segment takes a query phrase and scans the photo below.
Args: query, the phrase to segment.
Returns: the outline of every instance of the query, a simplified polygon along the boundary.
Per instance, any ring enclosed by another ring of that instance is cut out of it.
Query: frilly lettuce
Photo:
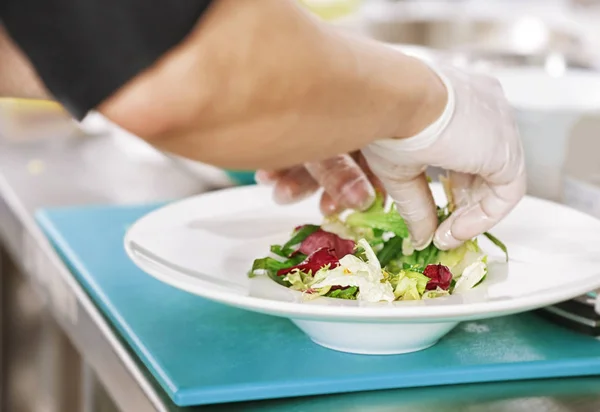
[[[326,218],[322,225],[304,225],[296,228],[287,242],[282,245],[271,245],[272,256],[255,260],[250,275],[265,273],[282,285],[301,292],[311,297],[326,296],[334,298],[353,299],[370,302],[429,299],[446,296],[472,289],[484,280],[488,272],[487,257],[475,238],[454,249],[443,252],[432,244],[417,252],[412,245],[406,224],[392,203],[387,205],[383,196],[378,195],[373,205],[367,211],[357,211]],[[438,221],[442,222],[450,217],[455,208],[448,184],[445,180],[444,185],[449,201],[446,207],[437,209]],[[488,239],[508,256],[506,246],[490,233],[484,233]]]
[[[460,247],[446,251],[440,251],[438,254],[438,262],[443,265],[449,268],[455,277],[461,276],[465,268],[480,259],[484,254],[478,245],[477,240],[475,239],[464,242]]]
[[[464,292],[471,289],[480,283],[484,279],[487,274],[488,270],[487,265],[487,256],[482,256],[474,262],[467,266],[463,271],[461,275],[457,280],[453,290],[455,293]]]
[[[362,239],[357,243],[363,249],[366,256],[366,262],[353,255],[347,255],[339,260],[339,267],[318,271],[315,277],[320,277],[319,281],[310,286],[314,289],[336,286],[347,287],[358,287],[358,292],[357,299],[368,302],[391,301],[395,299],[391,285],[384,278],[380,263],[371,247],[366,240]]]
[[[425,291],[429,278],[421,273],[412,271],[401,271],[394,279],[395,284],[394,293],[395,297],[399,300],[419,300]]]
[[[422,299],[432,299],[440,297],[449,296],[451,293],[447,290],[440,289],[438,288],[439,289],[429,291],[425,291],[422,297]]]
[[[386,211],[385,204],[385,199],[379,195],[370,208],[363,212],[356,212],[352,213],[346,217],[345,224],[351,228],[369,228],[375,230],[379,230],[393,233],[397,236],[404,238],[408,236],[408,229],[404,220],[393,205]]]

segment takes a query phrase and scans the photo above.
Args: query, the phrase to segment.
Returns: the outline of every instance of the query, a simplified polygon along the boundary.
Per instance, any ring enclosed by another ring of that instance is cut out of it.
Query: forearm
[[[166,52],[179,43],[190,31],[209,4],[211,0],[96,0],[76,1],[54,0],[0,0],[0,19],[13,40],[26,55],[49,92],[76,118],[81,119],[91,110],[142,71],[149,67]]]
[[[33,67],[27,58],[12,40],[0,23],[0,97],[10,97],[40,99],[50,99],[49,94]]]
[[[111,119],[162,149],[224,167],[237,168],[279,168],[358,149],[378,138],[411,136],[435,119],[444,108],[445,91],[438,78],[422,63],[385,46],[366,41],[349,38],[310,18],[291,2],[279,0],[246,1],[219,0],[185,41],[102,105],[101,110]],[[192,104],[181,105],[181,96],[189,96]]]

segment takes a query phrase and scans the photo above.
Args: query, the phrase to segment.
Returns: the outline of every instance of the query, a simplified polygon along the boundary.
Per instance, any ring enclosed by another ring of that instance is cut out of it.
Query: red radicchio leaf
[[[336,267],[340,264],[338,258],[334,255],[332,250],[325,247],[317,250],[310,254],[304,261],[297,265],[288,268],[280,269],[277,273],[278,276],[283,276],[296,269],[305,273],[311,272],[313,274],[323,267],[329,265],[331,269]]]
[[[350,288],[350,286],[346,286],[334,285],[332,287],[331,285],[330,291],[341,290],[345,290],[349,288]]]
[[[424,271],[424,275],[430,278],[430,279],[426,286],[426,290],[434,290],[438,288],[438,287],[444,290],[448,290],[452,279],[452,274],[448,267],[440,264],[435,265],[431,264],[426,267]]]
[[[325,248],[332,250],[333,255],[339,259],[354,252],[355,246],[355,242],[352,240],[343,239],[336,234],[319,229],[307,237],[301,244],[297,252],[308,255],[320,249]]]

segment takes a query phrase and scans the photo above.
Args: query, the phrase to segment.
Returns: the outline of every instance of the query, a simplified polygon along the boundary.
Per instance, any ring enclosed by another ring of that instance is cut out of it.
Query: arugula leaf
[[[271,253],[272,253],[281,257],[287,258],[287,255],[283,253],[282,246],[280,245],[271,245],[270,249]]]
[[[251,271],[248,274],[249,277],[254,277],[257,270],[264,270],[269,277],[278,283],[289,288],[290,282],[284,281],[282,276],[278,276],[277,272],[282,269],[288,268],[296,265],[305,260],[307,256],[302,254],[298,254],[293,257],[282,262],[270,257],[261,258],[254,260]]]
[[[425,267],[426,267],[430,264],[435,264],[439,262],[439,256],[441,252],[439,249],[432,244],[431,243],[428,247],[420,251],[416,251],[407,256],[403,255],[398,255],[385,265],[389,264],[389,270],[393,272],[397,270],[411,270],[423,273]]]
[[[450,293],[451,295],[454,289],[456,284],[456,280],[454,279],[452,279],[450,283],[450,286],[448,290]]]
[[[484,235],[487,238],[495,245],[503,251],[506,257],[506,261],[508,261],[509,257],[506,245],[501,241],[489,232],[485,232]]]
[[[415,260],[418,265],[424,267],[428,265],[433,263],[437,263],[437,258],[440,250],[435,247],[432,242],[429,246],[422,250],[414,253],[416,255]]]
[[[292,238],[285,243],[281,248],[282,256],[287,257],[291,255],[295,250],[293,247],[300,244],[309,236],[321,228],[317,225],[304,225],[298,230],[293,234]]]
[[[291,286],[289,282],[284,281],[282,277],[277,276],[278,270],[283,269],[289,267],[285,262],[281,262],[273,258],[269,257],[265,257],[254,260],[251,270],[248,275],[250,277],[254,277],[256,271],[262,270],[266,272],[269,277],[281,285],[288,287]]]
[[[397,236],[388,240],[384,245],[382,249],[377,253],[377,257],[380,262],[381,266],[384,267],[390,263],[394,259],[398,257],[402,252],[402,247],[403,239]]]
[[[336,298],[352,300],[356,300],[356,295],[358,288],[354,286],[353,286],[346,289],[338,289],[328,292],[325,296]]]

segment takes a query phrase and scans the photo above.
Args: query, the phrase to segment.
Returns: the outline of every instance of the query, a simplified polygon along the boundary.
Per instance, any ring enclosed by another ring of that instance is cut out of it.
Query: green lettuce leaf
[[[394,290],[394,295],[397,300],[420,300],[421,297],[418,291],[417,284],[417,280],[409,278],[405,276],[401,278],[398,284]]]
[[[346,217],[345,223],[352,228],[364,227],[385,232],[391,232],[403,238],[408,236],[408,229],[405,222],[396,210],[394,206],[387,212],[384,207],[384,196],[378,195],[372,206],[367,210],[363,212],[355,212]]]
[[[358,288],[354,286],[346,289],[338,289],[331,291],[328,292],[325,296],[336,298],[352,300],[356,300],[356,296],[358,289]]]
[[[477,239],[472,239],[474,240],[467,241],[458,247],[447,251],[440,251],[438,257],[438,262],[436,262],[448,267],[455,277],[460,277],[464,269],[471,264],[475,262],[484,254],[478,245]]]
[[[380,262],[381,266],[384,267],[390,263],[394,259],[398,257],[402,252],[402,248],[403,238],[396,236],[384,243],[383,248],[377,253],[377,257]]]
[[[398,275],[389,277],[394,280],[394,284],[390,279],[390,282],[394,288],[394,294],[398,300],[420,300],[423,293],[425,292],[426,286],[430,279],[421,273],[412,271],[401,271]]]
[[[414,271],[406,271],[404,273],[407,278],[415,280],[417,285],[417,289],[420,295],[422,295],[423,294],[430,279],[428,277],[421,273]]]

